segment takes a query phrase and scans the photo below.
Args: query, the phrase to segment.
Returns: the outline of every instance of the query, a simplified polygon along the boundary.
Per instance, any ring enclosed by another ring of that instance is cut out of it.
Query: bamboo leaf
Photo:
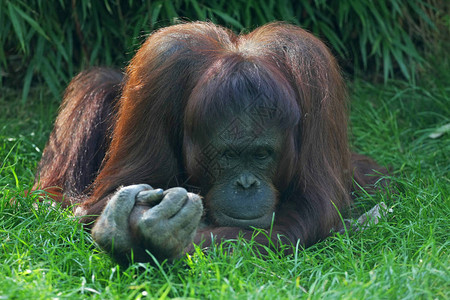
[[[161,8],[162,8],[162,4],[159,2],[154,5],[151,16],[151,25],[152,27],[155,26],[157,20],[160,14]]]
[[[178,17],[178,15],[173,5],[172,1],[164,1],[164,7],[165,7],[168,18],[172,21],[176,18]]]
[[[212,12],[217,15],[221,18],[226,22],[232,25],[238,29],[243,29],[243,27],[241,23],[227,14],[217,10],[213,9],[212,8]]]
[[[43,72],[42,71],[42,75],[49,89],[54,96],[56,98],[57,98],[61,95],[59,95],[59,90],[58,85],[59,81],[48,59],[44,59],[41,63]]]
[[[28,67],[26,73],[22,89],[22,94],[21,103],[24,104],[28,101],[27,100],[29,93],[33,76],[34,70],[34,65],[32,62]]]
[[[386,41],[383,45],[382,49],[383,49],[383,77],[385,82],[387,82],[388,77],[389,79],[389,74],[392,70],[392,63],[390,55],[390,52],[386,43]]]
[[[391,51],[392,54],[396,62],[399,66],[402,73],[405,77],[405,78],[409,80],[410,79],[410,75],[407,67],[406,67],[402,52],[399,48],[395,48],[395,46]]]
[[[346,57],[347,49],[340,39],[332,29],[324,23],[323,22],[320,28],[320,29],[326,37],[329,42],[330,42],[337,53],[342,57]]]
[[[23,52],[27,52],[27,49],[25,45],[24,33],[23,24],[19,18],[16,8],[11,2],[8,2],[8,10],[11,22],[13,26],[17,39],[18,39]]]
[[[206,20],[206,14],[204,10],[205,9],[201,9],[197,1],[195,0],[191,0],[190,3],[192,4],[197,15],[200,20]]]
[[[32,28],[42,36],[49,40],[49,38],[45,32],[38,23],[24,12],[18,7],[16,6],[15,8],[17,12]]]

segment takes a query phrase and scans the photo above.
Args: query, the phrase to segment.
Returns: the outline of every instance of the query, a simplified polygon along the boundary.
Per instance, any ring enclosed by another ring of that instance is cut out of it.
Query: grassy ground
[[[35,89],[26,106],[19,106],[20,91],[3,90],[0,99],[0,299],[15,298],[20,299],[79,298],[118,299],[181,297],[224,299],[278,299],[304,297],[313,299],[332,298],[412,299],[429,298],[448,299],[450,295],[450,131],[434,139],[429,135],[450,122],[450,83],[449,66],[440,62],[416,85],[400,82],[391,82],[387,85],[378,86],[356,81],[349,86],[352,97],[352,144],[355,150],[372,156],[382,164],[391,166],[396,193],[389,198],[382,194],[362,196],[358,201],[368,207],[383,200],[394,210],[377,225],[363,232],[334,236],[307,249],[297,251],[294,256],[280,257],[275,254],[265,260],[255,257],[247,244],[241,243],[236,246],[233,254],[224,254],[223,249],[229,246],[225,243],[205,254],[199,252],[175,263],[152,266],[147,264],[134,265],[122,270],[110,260],[108,256],[95,248],[89,235],[82,230],[69,212],[51,208],[43,203],[37,210],[32,208],[33,196],[23,197],[21,192],[29,188],[32,182],[33,174],[57,112],[57,101],[53,99],[45,88]],[[11,206],[9,199],[16,197],[16,203]]]

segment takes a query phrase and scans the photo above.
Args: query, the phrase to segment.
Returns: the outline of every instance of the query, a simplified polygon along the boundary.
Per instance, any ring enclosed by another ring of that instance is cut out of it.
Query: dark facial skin
[[[246,116],[237,118],[234,122],[219,125],[215,135],[211,137],[207,146],[211,148],[211,144],[216,152],[209,160],[203,161],[203,165],[207,168],[210,176],[204,176],[201,180],[201,184],[206,192],[205,201],[209,220],[213,221],[218,226],[227,226],[247,228],[251,226],[259,228],[266,228],[270,227],[278,198],[278,193],[272,183],[276,170],[282,146],[282,132],[275,126],[262,126],[250,120]]]

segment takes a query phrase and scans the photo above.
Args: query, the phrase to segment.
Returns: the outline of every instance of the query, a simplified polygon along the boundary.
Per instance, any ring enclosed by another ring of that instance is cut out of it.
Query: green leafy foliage
[[[208,20],[231,28],[237,31],[250,30],[271,21],[284,21],[299,25],[310,30],[325,40],[339,58],[341,63],[347,70],[381,77],[385,80],[400,75],[409,80],[413,80],[417,69],[424,63],[421,52],[435,29],[434,19],[441,11],[434,8],[435,0],[387,0],[373,1],[345,0],[337,1],[315,0],[296,1],[292,0],[220,0],[216,1],[202,0],[139,0],[117,1],[113,0],[59,1],[38,0],[34,1],[12,0],[0,0],[0,86],[22,87],[21,101],[25,103],[33,82],[44,82],[55,97],[59,95],[62,89],[76,72],[90,65],[111,65],[123,67],[148,33],[160,27],[183,21]],[[440,4],[444,12],[448,5]]]

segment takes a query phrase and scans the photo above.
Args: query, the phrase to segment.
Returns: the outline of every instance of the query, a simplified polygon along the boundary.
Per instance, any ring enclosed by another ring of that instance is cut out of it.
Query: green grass
[[[389,196],[382,194],[361,196],[357,201],[369,206],[384,200],[394,211],[366,231],[331,237],[305,250],[299,249],[295,255],[284,257],[273,253],[265,260],[255,256],[248,244],[240,241],[231,254],[223,250],[231,245],[224,243],[204,254],[200,251],[174,263],[165,262],[160,265],[137,264],[125,269],[114,264],[107,255],[99,251],[69,212],[42,203],[36,211],[32,205],[36,200],[32,195],[23,197],[23,191],[30,188],[35,168],[57,112],[57,102],[44,86],[31,91],[31,97],[26,106],[18,105],[22,92],[4,89],[0,98],[0,262],[0,299],[96,298],[101,299],[121,299],[181,297],[225,299],[283,299],[287,298],[336,299],[448,299],[450,295],[450,131],[433,140],[429,135],[450,121],[450,93],[448,63],[442,60],[429,73],[428,79],[413,85],[403,82],[391,82],[383,86],[356,81],[349,86],[352,99],[352,144],[355,150],[369,155],[392,169],[393,189],[398,192]],[[14,196],[16,203],[9,203]]]

